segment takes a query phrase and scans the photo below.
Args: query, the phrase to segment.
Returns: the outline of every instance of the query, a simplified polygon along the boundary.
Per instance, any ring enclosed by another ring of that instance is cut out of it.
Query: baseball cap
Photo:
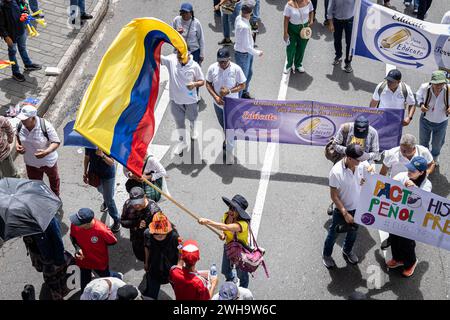
[[[388,74],[385,78],[388,81],[401,81],[402,76],[401,72],[397,69],[391,69]]]
[[[152,221],[149,226],[149,230],[151,234],[159,234],[161,235],[170,233],[172,230],[172,226],[170,222],[166,216],[162,213],[159,213],[155,214]]]
[[[223,283],[219,291],[219,300],[233,300],[237,299],[239,294],[239,290],[237,286],[234,282],[228,281],[224,283]]]
[[[180,8],[180,12],[193,12],[193,7],[191,3],[185,2],[187,3],[182,3]]]
[[[405,165],[409,172],[410,171],[414,172],[419,171],[426,171],[428,167],[428,165],[427,160],[423,157],[419,156],[415,156],[417,157],[412,158],[410,162]]]
[[[195,240],[188,240],[183,243],[183,246],[181,250],[181,257],[183,261],[190,265],[194,265],[196,262],[200,260],[200,254],[198,244]]]
[[[108,282],[104,279],[100,278],[93,281],[92,281],[90,285],[87,286],[83,292],[83,293],[80,298],[80,300],[107,300],[110,294],[110,286]]]
[[[441,70],[437,70],[432,73],[432,75],[430,83],[433,84],[439,84],[446,83],[448,82],[446,76],[445,72]]]
[[[130,191],[129,196],[130,194],[130,204],[133,205],[143,205],[145,202],[144,198],[145,194],[144,190],[140,187],[133,187]]]
[[[140,294],[138,289],[135,286],[131,285],[126,285],[122,287],[120,287],[117,291],[117,300],[129,300],[127,301],[136,300],[139,296]]]
[[[35,106],[29,105],[24,105],[20,112],[16,117],[18,119],[22,121],[26,120],[33,117],[37,116],[37,109]]]
[[[367,137],[369,132],[369,122],[367,118],[365,116],[361,115],[357,117],[354,123],[354,135],[356,138],[363,139]]]
[[[88,208],[82,208],[78,210],[78,212],[71,215],[70,218],[71,223],[77,226],[78,226],[89,223],[93,220],[94,216],[94,211]]]
[[[220,48],[217,53],[217,61],[219,62],[226,61],[230,60],[230,53],[228,49],[226,48]]]
[[[365,161],[369,159],[369,154],[363,151],[365,150],[358,144],[351,144],[347,146],[345,152],[346,156],[362,162],[363,161]]]

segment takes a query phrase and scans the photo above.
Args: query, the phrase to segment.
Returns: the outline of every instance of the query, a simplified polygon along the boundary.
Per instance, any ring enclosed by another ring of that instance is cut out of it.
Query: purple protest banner
[[[240,140],[248,140],[319,146],[325,146],[336,133],[343,123],[352,122],[360,115],[366,116],[373,127],[378,131],[379,137],[380,151],[389,149],[399,145],[402,132],[402,120],[404,116],[404,110],[396,109],[381,109],[324,103],[312,101],[282,101],[241,99],[225,98],[224,115],[225,127],[228,135],[233,134]]]

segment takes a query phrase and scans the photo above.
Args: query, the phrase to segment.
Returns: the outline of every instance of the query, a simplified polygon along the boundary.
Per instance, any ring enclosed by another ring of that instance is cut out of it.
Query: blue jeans
[[[228,281],[232,281],[233,277],[232,272],[233,266],[226,255],[225,250],[225,245],[224,248],[222,264],[222,268],[221,272],[225,277],[227,282]],[[249,273],[236,268],[238,279],[239,277],[240,283],[240,287],[247,288],[248,288],[249,282]]]
[[[326,21],[328,19],[327,17],[329,2],[329,0],[324,0],[325,12],[325,16],[324,20]]]
[[[94,271],[100,278],[109,277],[121,278],[119,274],[117,272],[109,271],[109,266],[104,270],[96,270],[86,269],[80,268],[80,276],[81,284],[80,282],[81,288],[82,292],[91,281],[92,279],[92,271]]]
[[[404,3],[409,3],[409,4],[413,3],[414,5],[414,9],[418,9],[419,3],[420,0],[404,0]]]
[[[425,118],[423,113],[420,118],[419,137],[420,145],[424,146],[430,149],[430,140],[432,140],[431,143],[432,148],[430,150],[433,157],[435,159],[439,156],[443,145],[444,145],[445,141],[446,132],[448,124],[448,120],[444,121],[445,122],[437,123],[431,122],[426,119]]]
[[[29,2],[30,8],[33,13],[38,11],[39,10],[38,1],[36,0],[29,0]]]
[[[65,264],[64,246],[62,239],[61,231],[58,220],[55,218],[53,218],[44,233],[38,234],[33,236],[34,241],[35,240],[41,254],[44,259],[46,264],[54,264],[58,266]]]
[[[73,6],[78,6],[79,8],[80,15],[84,15],[86,13],[85,8],[85,0],[70,0],[70,5]],[[75,11],[72,11],[71,15],[73,15]]]
[[[20,68],[19,68],[16,56],[18,50],[23,62],[25,66],[28,66],[33,64],[31,60],[28,55],[28,53],[26,47],[27,36],[27,32],[25,32],[21,35],[16,37],[16,41],[10,48],[8,45],[8,52],[9,60],[16,63],[12,66],[12,70],[13,74],[17,74],[20,73]]]
[[[260,20],[260,0],[256,0],[255,3],[255,5],[253,9],[253,13],[250,22],[254,23]]]
[[[335,209],[333,213],[331,226],[330,226],[327,237],[325,241],[323,252],[323,256],[330,257],[332,254],[334,245],[336,241],[337,235],[336,230],[336,226],[346,224],[346,223],[340,211]],[[347,232],[345,240],[343,246],[343,251],[346,253],[350,253],[356,240],[357,234],[357,230]],[[348,212],[354,217],[355,212],[354,210]]]
[[[243,93],[248,93],[248,90],[250,82],[252,78],[253,71],[252,70],[253,59],[253,55],[249,53],[244,53],[236,51],[235,54],[235,60],[236,64],[240,66],[242,68],[243,72],[247,79],[245,89],[240,92],[239,95],[241,97]]]
[[[219,123],[224,130],[225,132],[224,115],[223,107],[219,107],[218,105],[214,103],[214,109]],[[234,146],[234,138],[232,139],[228,139],[225,137],[227,151],[229,151],[233,150]]]
[[[116,223],[120,221],[120,219],[118,211],[114,200],[114,196],[115,178],[110,178],[112,179],[100,179],[100,184],[98,188],[97,189],[103,196],[104,202],[107,208],[108,208],[108,212],[111,217],[114,221]]]
[[[231,14],[222,14],[222,18],[223,32],[224,38],[229,39],[231,36],[231,30],[234,30],[236,17],[240,14],[241,6],[242,6],[240,2],[236,5],[234,12]]]

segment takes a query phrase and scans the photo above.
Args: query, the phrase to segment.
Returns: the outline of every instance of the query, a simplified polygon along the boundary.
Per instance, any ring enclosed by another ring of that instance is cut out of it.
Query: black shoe
[[[26,80],[23,74],[19,73],[13,74],[13,79],[19,82],[24,82]]]
[[[114,233],[116,233],[120,231],[121,227],[121,226],[120,222],[114,222],[114,223],[111,227],[111,231]]]
[[[355,231],[357,230],[357,226],[354,224],[350,224],[346,223],[342,225],[337,225],[335,229],[336,233],[346,233],[351,231]]]
[[[246,92],[242,94],[241,98],[244,99],[254,99],[254,97],[253,97],[247,92]]]
[[[328,208],[327,210],[327,214],[330,216],[332,216],[334,211],[334,203],[331,203]]]
[[[226,46],[230,46],[234,44],[232,40],[230,39],[226,40],[228,39],[223,39],[222,41],[217,44],[219,45]]]
[[[381,244],[381,249],[384,250],[385,250],[391,246],[391,240],[389,236],[388,238],[384,240]]]
[[[88,20],[93,18],[93,16],[89,14],[86,14],[86,13],[80,16],[81,20]]]
[[[32,65],[25,66],[25,70],[28,71],[32,71],[41,70],[42,68],[42,66],[38,64],[30,64]]]

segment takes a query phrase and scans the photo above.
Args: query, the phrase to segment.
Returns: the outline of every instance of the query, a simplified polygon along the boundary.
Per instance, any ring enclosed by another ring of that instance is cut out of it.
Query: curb
[[[82,31],[80,31],[58,64],[57,67],[61,70],[61,74],[55,77],[50,77],[39,94],[38,98],[40,101],[37,107],[39,116],[43,116],[56,96],[77,63],[80,56],[103,20],[109,7],[110,0],[98,0],[98,2],[91,14],[94,16],[94,20],[83,27]]]

